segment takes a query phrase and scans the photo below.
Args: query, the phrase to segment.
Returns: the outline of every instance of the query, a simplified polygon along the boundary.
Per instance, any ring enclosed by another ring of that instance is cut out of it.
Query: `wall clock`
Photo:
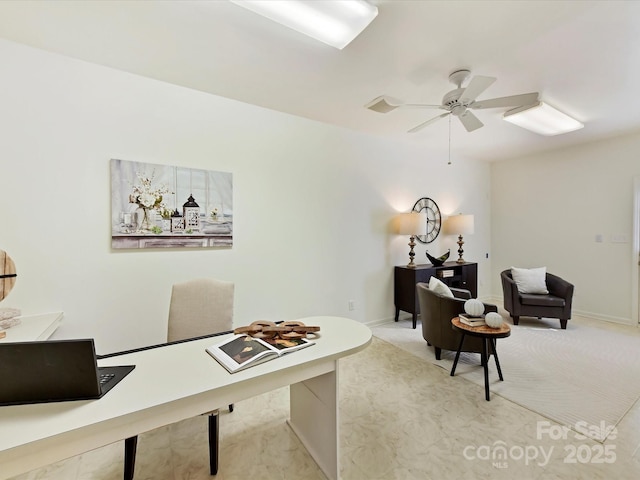
[[[413,211],[421,213],[426,213],[427,221],[426,234],[416,236],[419,242],[424,243],[431,243],[436,239],[441,229],[441,215],[439,207],[432,198],[424,197],[416,202],[413,208]]]

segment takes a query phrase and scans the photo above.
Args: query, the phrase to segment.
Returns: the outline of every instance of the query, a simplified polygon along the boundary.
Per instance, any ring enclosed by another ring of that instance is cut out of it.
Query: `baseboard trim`
[[[370,328],[394,322],[395,318],[392,316],[388,317],[387,317],[367,322],[364,324]],[[403,316],[402,315],[399,317],[399,321],[403,320]],[[406,317],[410,320],[411,320],[411,316]]]
[[[572,311],[572,315],[584,317],[606,322],[631,326],[635,326],[640,328],[640,324],[635,324],[631,318],[627,318],[611,316],[573,309]],[[395,320],[394,316],[391,316],[365,322],[364,324],[370,328],[394,322]],[[485,303],[496,305],[503,310],[503,298],[491,295],[478,298]],[[412,322],[412,315],[400,313],[398,322],[407,321]],[[418,320],[420,320],[420,316],[418,314]]]
[[[572,309],[572,316],[578,316],[585,317],[601,321],[631,326],[636,326],[640,327],[640,325],[635,323],[631,318],[617,317],[585,311]],[[491,303],[497,305],[501,308],[503,308],[503,301],[502,297],[497,297],[492,295],[483,300],[486,303]]]
[[[626,318],[610,316],[595,313],[591,312],[587,312],[578,310],[572,310],[572,315],[586,317],[597,320],[606,322],[626,325],[631,326],[639,326],[630,318]]]

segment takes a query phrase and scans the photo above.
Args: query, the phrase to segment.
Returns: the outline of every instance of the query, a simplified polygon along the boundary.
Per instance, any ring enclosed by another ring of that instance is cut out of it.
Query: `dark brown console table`
[[[454,261],[445,263],[438,267],[428,264],[418,265],[415,269],[404,266],[396,266],[394,274],[394,287],[395,321],[398,321],[401,310],[412,314],[413,327],[415,330],[417,323],[417,316],[419,312],[419,305],[416,293],[416,284],[420,282],[428,283],[431,276],[435,276],[451,287],[469,289],[473,298],[477,298],[477,263],[458,263]]]

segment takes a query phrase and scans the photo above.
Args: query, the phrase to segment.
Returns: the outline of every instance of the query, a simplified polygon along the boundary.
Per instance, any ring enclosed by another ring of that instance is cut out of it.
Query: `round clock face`
[[[438,205],[431,199],[427,197],[423,197],[416,202],[413,208],[413,211],[426,213],[427,219],[427,226],[425,235],[416,235],[417,240],[422,243],[432,243],[437,237],[441,228],[441,214]]]

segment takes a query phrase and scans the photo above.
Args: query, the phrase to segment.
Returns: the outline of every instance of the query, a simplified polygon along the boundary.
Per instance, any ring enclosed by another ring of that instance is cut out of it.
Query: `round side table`
[[[503,323],[500,328],[492,328],[486,325],[476,326],[470,326],[460,322],[459,317],[455,317],[451,320],[452,328],[462,334],[460,342],[455,358],[450,375],[454,376],[461,350],[463,346],[464,340],[467,335],[482,338],[482,344],[481,360],[484,370],[485,398],[488,402],[490,399],[488,373],[488,359],[489,345],[491,345],[491,352],[493,353],[500,381],[504,381],[496,349],[496,339],[510,336],[511,330],[509,324]]]

